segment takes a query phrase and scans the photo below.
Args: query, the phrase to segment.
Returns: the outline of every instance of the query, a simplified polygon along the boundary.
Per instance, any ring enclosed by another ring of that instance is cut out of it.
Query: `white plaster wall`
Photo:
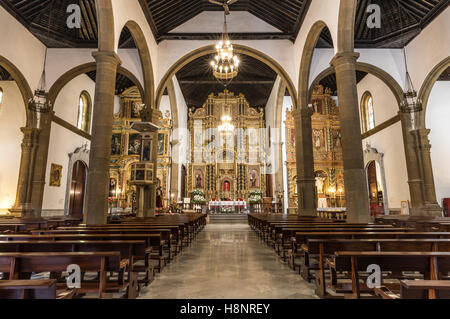
[[[358,100],[360,104],[364,93],[368,91],[372,94],[375,116],[375,126],[379,125],[388,120],[396,116],[399,112],[399,108],[395,97],[392,92],[386,84],[378,78],[370,74],[368,74],[364,79],[360,81],[357,87],[358,89]]]
[[[408,44],[406,48],[408,59],[408,66],[416,90],[419,91],[426,77],[437,64],[446,58],[450,56],[450,27],[450,7],[449,7],[432,21],[412,42]]]
[[[87,75],[83,74],[76,77],[68,83],[64,87],[60,92],[55,102],[54,109],[56,117],[57,116],[76,127],[77,126],[79,99],[81,92],[86,91],[90,95],[92,103],[94,102],[95,90],[95,83]],[[92,122],[93,107],[92,105],[91,120]],[[92,124],[90,127],[92,128]]]
[[[23,136],[20,130],[26,123],[26,113],[21,93],[15,81],[0,81],[0,87],[3,91],[3,102],[0,108],[0,155],[2,153],[0,169],[0,213],[9,208],[11,208],[15,201],[21,155],[21,144]]]
[[[250,33],[254,32],[281,33],[282,31],[276,28],[246,11],[233,11],[227,18],[227,27],[229,33]],[[172,33],[202,33],[206,31],[212,33],[222,33],[223,25],[223,12],[219,11],[204,11],[188,21],[169,32]]]
[[[391,209],[400,209],[402,200],[410,200],[407,172],[406,165],[406,160],[404,150],[402,130],[400,121],[397,123],[368,138],[363,140],[363,148],[366,148],[366,143],[370,143],[370,146],[377,149],[379,153],[384,153],[384,160],[386,183],[389,207]]]
[[[66,129],[55,123],[52,123],[51,131],[47,166],[46,171],[46,184],[44,189],[43,208],[44,211],[53,210],[63,211],[65,202],[67,181],[69,169],[69,158],[68,154],[74,152],[76,148],[80,147],[84,144],[88,143],[88,149],[90,144],[88,140]],[[61,182],[61,187],[50,187],[49,183],[51,164],[57,164],[63,166]]]
[[[55,123],[52,123],[48,155],[46,174],[46,184],[44,190],[43,211],[54,210],[63,211],[65,202],[68,173],[71,168],[68,167],[69,163],[69,159],[68,154],[72,153],[77,148],[85,144],[91,145],[88,140],[74,133]],[[77,125],[79,98],[82,91],[86,91],[90,95],[93,102],[95,91],[95,84],[87,75],[83,74],[76,77],[68,83],[60,92],[55,102],[54,110],[56,115],[71,124],[75,126]],[[52,163],[63,166],[61,185],[60,187],[49,187],[49,176]]]
[[[2,7],[0,5],[0,30],[2,30],[1,34],[0,55],[7,59],[19,69],[24,76],[33,91],[37,87],[42,73],[45,53],[45,46]]]
[[[146,18],[138,1],[120,0],[112,0],[113,13],[114,17],[115,41],[115,50],[117,51],[120,35],[126,23],[131,20],[136,22],[142,30],[148,46],[152,63],[153,71],[155,79],[158,72],[158,47]],[[155,88],[156,90],[156,83]]]
[[[365,150],[367,142],[373,148],[384,154],[384,163],[389,209],[399,209],[402,200],[410,200],[405,154],[404,150],[403,135],[400,121],[393,125],[363,140],[363,147]],[[373,75],[368,74],[358,85],[358,96],[360,103],[364,92],[369,91],[372,95],[374,104],[375,120],[376,126],[388,120],[397,115],[398,111],[398,106],[395,98],[392,92],[383,82]]]
[[[161,101],[160,108],[160,110],[164,118],[167,110],[168,111],[169,111],[172,116],[171,109],[170,100],[168,95],[163,95]]]
[[[450,82],[438,81],[434,86],[429,99],[426,117],[426,127],[432,130],[429,137],[432,146],[431,150],[431,154],[437,198],[439,204],[442,204],[442,198],[450,198],[450,169],[449,165],[450,151],[450,127],[449,123],[450,115]]]

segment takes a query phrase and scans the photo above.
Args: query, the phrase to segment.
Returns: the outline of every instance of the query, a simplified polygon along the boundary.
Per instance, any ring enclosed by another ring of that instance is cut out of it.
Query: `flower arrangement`
[[[262,203],[263,199],[262,196],[262,192],[260,191],[253,191],[251,192],[250,192],[248,201],[249,201],[250,204],[257,204]]]
[[[195,190],[191,192],[191,200],[193,204],[202,204],[206,202],[205,196],[203,192],[199,190]]]

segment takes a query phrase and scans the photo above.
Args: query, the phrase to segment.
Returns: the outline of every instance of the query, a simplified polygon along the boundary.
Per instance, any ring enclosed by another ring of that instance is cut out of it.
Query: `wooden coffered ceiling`
[[[238,75],[231,83],[227,89],[237,95],[243,93],[252,107],[265,107],[275,82],[277,75],[272,69],[265,64],[249,56],[239,56],[242,61]],[[193,61],[182,68],[176,75],[188,107],[201,107],[206,101],[209,94],[214,93],[216,95],[224,90],[224,86],[217,81],[212,74],[211,68],[209,62],[213,59],[214,55],[207,55]]]
[[[0,4],[19,21],[49,47],[97,47],[97,26],[95,0],[0,0]],[[401,47],[412,39],[428,24],[449,5],[449,0],[358,0],[355,25],[355,46],[362,48],[396,48]],[[233,15],[233,11],[246,11],[282,31],[278,33],[247,33],[231,34],[232,39],[287,39],[294,41],[301,27],[312,0],[240,0],[229,7]],[[205,0],[124,0],[128,1],[139,1],[155,38],[158,42],[168,39],[217,39],[219,35],[210,33],[178,34],[170,32],[204,11],[221,11],[221,7],[214,5]],[[66,9],[69,4],[79,4],[82,12],[82,22],[81,29],[68,29],[66,23],[67,16]],[[369,4],[377,4],[381,6],[382,27],[378,29],[369,29],[366,23],[368,15],[366,9]],[[331,47],[331,36],[324,32],[318,44],[319,47]],[[121,34],[120,47],[132,47],[129,33]]]

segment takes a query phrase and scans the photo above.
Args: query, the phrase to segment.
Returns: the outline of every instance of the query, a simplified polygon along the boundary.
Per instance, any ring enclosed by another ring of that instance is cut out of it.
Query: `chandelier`
[[[225,101],[223,106],[222,113],[223,115],[221,119],[222,123],[218,128],[219,131],[224,133],[228,133],[234,131],[234,125],[232,124],[232,120],[230,107],[227,102],[228,92],[229,91],[225,90]]]
[[[418,98],[417,92],[414,88],[408,69],[406,57],[406,50],[407,49],[403,48],[404,54],[406,74],[406,85],[404,93],[404,100],[400,104],[401,111],[405,113],[414,113],[419,112],[423,110],[422,104],[422,100]]]
[[[33,97],[29,99],[28,104],[28,109],[35,112],[40,113],[49,113],[53,106],[51,102],[48,98],[48,92],[46,92],[46,66],[47,54],[48,50],[46,47],[44,60],[43,69],[39,83],[38,87],[35,91]],[[49,17],[47,31],[48,29],[47,35],[48,39],[50,37],[50,33],[52,14],[52,10],[53,2],[51,2],[49,10]]]
[[[222,122],[222,123],[218,128],[220,132],[232,132],[234,129],[235,128],[233,124],[231,123],[232,119],[230,116],[226,115],[221,118]]]
[[[400,104],[400,108],[402,112],[407,113],[412,113],[412,119],[415,118],[413,114],[419,112],[423,110],[422,105],[422,100],[418,98],[417,92],[414,88],[408,69],[408,66],[405,46],[403,46],[403,51],[405,67],[406,74],[405,83],[406,81],[405,90],[403,95],[404,99]],[[401,13],[401,6],[399,1],[397,0],[398,7],[398,11],[400,15],[401,29],[403,34],[403,19]]]
[[[230,40],[228,35],[227,28],[226,15],[224,15],[224,22],[222,38],[220,42],[216,45],[216,49],[217,53],[215,57],[211,62],[211,66],[213,69],[213,73],[215,78],[226,86],[238,75],[239,66],[240,62],[237,56],[233,52],[233,47]]]

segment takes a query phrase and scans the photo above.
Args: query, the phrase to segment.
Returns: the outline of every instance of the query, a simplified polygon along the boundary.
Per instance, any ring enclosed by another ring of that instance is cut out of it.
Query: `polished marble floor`
[[[200,234],[192,246],[186,249],[159,274],[157,274],[154,282],[148,287],[144,288],[141,292],[140,298],[165,299],[303,299],[316,298],[313,285],[307,283],[297,274],[279,260],[273,250],[262,244],[256,235],[246,223],[220,224],[209,224]]]

